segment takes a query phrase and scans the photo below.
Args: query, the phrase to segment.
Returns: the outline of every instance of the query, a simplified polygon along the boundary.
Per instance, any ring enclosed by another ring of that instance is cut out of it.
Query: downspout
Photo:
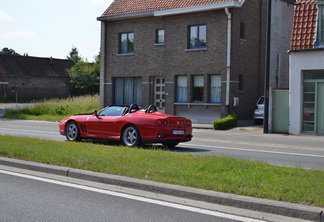
[[[105,97],[108,96],[105,92],[106,91],[105,86],[106,88],[106,80],[105,76],[106,64],[106,42],[106,26],[105,21],[101,21],[101,33],[100,52],[100,83],[99,87],[100,97],[100,109],[104,108],[107,104],[105,103],[106,99]]]
[[[231,66],[231,14],[228,9],[226,6],[225,11],[228,17],[227,19],[228,21],[228,25],[227,42],[227,66],[226,83],[226,106],[228,106],[228,113],[230,110],[230,84]]]

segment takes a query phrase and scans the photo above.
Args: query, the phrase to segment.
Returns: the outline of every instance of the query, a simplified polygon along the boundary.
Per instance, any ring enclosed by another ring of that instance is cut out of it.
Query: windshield
[[[99,116],[122,116],[123,113],[126,108],[125,107],[113,106],[112,107],[108,107],[102,110],[99,114]]]

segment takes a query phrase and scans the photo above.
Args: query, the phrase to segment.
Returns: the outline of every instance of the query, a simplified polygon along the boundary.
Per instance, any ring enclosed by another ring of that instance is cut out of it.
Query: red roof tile
[[[233,1],[233,0],[114,0],[114,1],[102,15],[103,16],[109,16],[123,14],[131,13],[148,11],[155,10],[163,10],[188,7],[218,3],[227,2]],[[241,0],[235,0],[234,1],[241,2]]]
[[[291,44],[290,49],[293,50],[307,49],[314,48],[315,35],[317,22],[317,16],[318,6],[317,4],[318,0],[297,0],[295,4],[294,15],[294,19],[292,33]]]

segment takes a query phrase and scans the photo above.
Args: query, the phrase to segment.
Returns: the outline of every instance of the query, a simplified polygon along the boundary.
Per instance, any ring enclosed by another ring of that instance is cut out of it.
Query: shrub
[[[223,130],[233,127],[237,125],[237,117],[234,113],[234,115],[228,115],[227,117],[220,119],[214,121],[213,126],[214,130]]]

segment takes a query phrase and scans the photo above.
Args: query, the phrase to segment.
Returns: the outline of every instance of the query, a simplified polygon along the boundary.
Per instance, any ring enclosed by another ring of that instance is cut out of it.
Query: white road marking
[[[239,151],[252,152],[266,153],[275,154],[293,155],[298,156],[313,157],[324,158],[324,156],[320,155],[305,154],[299,153],[280,152],[276,151],[274,151],[259,150],[247,149],[242,148],[228,147],[217,146],[203,145],[199,145],[191,143],[192,144],[186,144],[186,147],[190,147],[187,145],[194,146],[208,148],[220,149],[233,150]],[[183,146],[185,147],[184,144]]]
[[[240,221],[249,222],[264,222],[266,221],[256,219],[228,214],[209,210],[178,204],[162,201],[152,199],[138,196],[110,191],[92,187],[65,182],[39,177],[23,174],[8,171],[0,170],[0,173],[30,179],[59,185],[89,191],[100,193],[113,196],[144,202],[158,205],[168,207],[199,213],[222,218]]]

